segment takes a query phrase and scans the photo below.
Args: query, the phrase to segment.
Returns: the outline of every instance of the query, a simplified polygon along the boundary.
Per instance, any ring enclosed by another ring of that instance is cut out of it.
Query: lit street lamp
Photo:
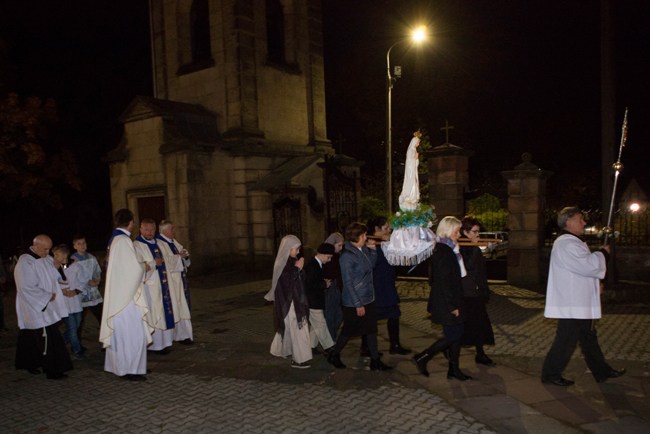
[[[390,58],[390,53],[393,47],[403,42],[410,41],[418,44],[427,39],[426,27],[419,27],[411,33],[411,38],[398,41],[389,47],[386,55],[387,71],[387,111],[386,144],[386,204],[388,215],[392,214],[392,125],[392,97],[391,95],[394,82],[396,79],[401,77],[401,67],[395,66],[395,73],[391,75]]]

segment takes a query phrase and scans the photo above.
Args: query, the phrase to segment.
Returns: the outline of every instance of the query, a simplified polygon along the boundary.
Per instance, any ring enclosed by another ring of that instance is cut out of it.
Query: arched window
[[[279,0],[267,0],[266,5],[267,44],[267,53],[269,61],[275,63],[286,63],[285,52],[285,27],[283,6]]]
[[[212,59],[210,36],[209,7],[208,0],[193,0],[190,13],[191,43],[192,63],[198,63]]]

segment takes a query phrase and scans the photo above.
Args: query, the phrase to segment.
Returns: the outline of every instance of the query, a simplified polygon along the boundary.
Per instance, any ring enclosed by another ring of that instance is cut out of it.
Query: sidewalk
[[[476,380],[465,382],[446,379],[446,362],[440,355],[429,362],[430,378],[419,375],[409,356],[392,356],[387,353],[386,326],[380,322],[380,349],[386,353],[382,359],[397,368],[390,373],[368,371],[365,362],[358,357],[359,340],[350,341],[342,357],[349,369],[335,371],[322,356],[315,356],[311,369],[291,369],[288,361],[271,356],[268,352],[272,336],[272,308],[261,298],[271,284],[261,276],[233,274],[192,278],[193,316],[196,343],[192,346],[175,345],[169,356],[150,354],[148,364],[152,372],[145,383],[129,383],[103,371],[103,356],[96,341],[97,323],[89,315],[84,342],[89,349],[87,361],[75,361],[75,369],[65,381],[52,381],[13,369],[16,330],[12,296],[5,297],[5,310],[11,331],[0,333],[0,432],[13,432],[378,432],[545,433],[549,432],[650,433],[649,373],[650,345],[646,332],[650,323],[649,307],[620,305],[605,308],[605,317],[599,325],[601,344],[610,362],[616,367],[626,367],[629,374],[602,384],[595,383],[577,352],[565,375],[577,383],[568,389],[542,385],[539,379],[540,364],[553,336],[555,323],[542,318],[543,296],[506,285],[494,285],[489,308],[498,343],[487,351],[499,366],[492,368],[474,365],[472,349],[462,350],[461,366]],[[418,350],[428,346],[438,333],[426,317],[426,282],[398,282],[402,301],[402,345]]]
[[[491,284],[493,294],[488,306],[495,333],[496,345],[486,351],[498,363],[496,368],[488,368],[474,363],[474,349],[463,350],[461,362],[464,371],[476,379],[471,382],[451,382],[446,380],[444,359],[439,357],[437,368],[439,373],[428,378],[417,376],[417,382],[480,421],[500,432],[547,432],[650,433],[650,375],[648,363],[650,359],[650,341],[647,332],[650,321],[650,308],[646,305],[604,305],[604,318],[598,322],[599,339],[606,358],[615,368],[626,367],[628,372],[625,376],[599,384],[595,382],[577,349],[564,377],[575,380],[576,384],[568,388],[542,384],[540,380],[541,364],[554,336],[556,322],[543,317],[544,295],[504,284]],[[398,286],[402,299],[402,318],[404,341],[419,350],[430,344],[432,325],[425,317],[427,288],[425,282],[401,281]],[[415,367],[400,362],[400,371],[406,374],[417,374]]]

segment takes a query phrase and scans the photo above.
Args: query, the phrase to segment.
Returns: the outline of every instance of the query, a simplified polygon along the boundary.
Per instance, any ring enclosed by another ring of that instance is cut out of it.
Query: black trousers
[[[56,323],[40,329],[23,329],[19,331],[17,342],[15,365],[16,369],[37,369],[42,367],[45,373],[51,375],[58,375],[68,371],[73,368],[66,346]]]
[[[559,319],[558,321],[555,339],[545,359],[542,370],[542,381],[551,381],[559,379],[570,360],[575,350],[577,344],[579,343],[587,365],[591,371],[593,376],[598,380],[606,377],[608,372],[612,369],[606,362],[598,342],[597,333],[594,324],[594,320],[588,319]]]

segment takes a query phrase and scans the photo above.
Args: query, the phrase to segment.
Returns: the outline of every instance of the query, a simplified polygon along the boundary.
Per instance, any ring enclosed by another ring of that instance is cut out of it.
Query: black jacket
[[[316,258],[314,258],[304,267],[305,279],[305,288],[310,310],[311,309],[325,310],[325,294],[326,286],[322,269]]]
[[[485,259],[479,247],[475,246],[461,246],[460,251],[468,275],[462,279],[464,297],[481,297],[487,299],[489,298],[489,287],[487,281],[487,275]]]
[[[433,322],[443,325],[452,325],[462,323],[464,314],[462,304],[463,294],[459,264],[455,254],[451,248],[445,244],[438,242],[435,246],[431,259],[431,267],[430,282],[431,288],[427,308]],[[457,317],[450,313],[457,308],[461,314]]]

